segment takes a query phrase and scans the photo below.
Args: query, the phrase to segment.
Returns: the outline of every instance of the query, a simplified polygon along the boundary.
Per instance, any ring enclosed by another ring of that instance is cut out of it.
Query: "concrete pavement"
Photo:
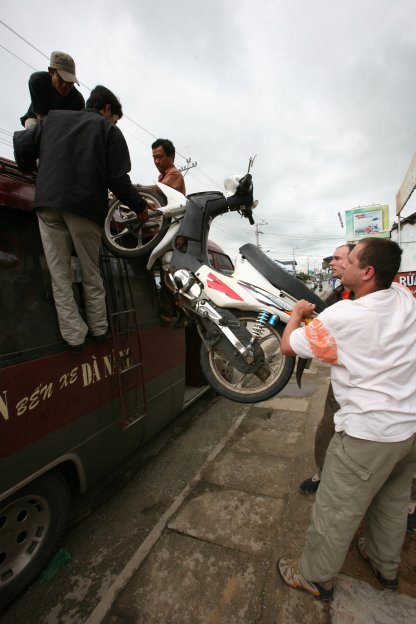
[[[381,591],[366,563],[358,558],[352,547],[336,584],[335,599],[330,603],[319,603],[308,594],[285,587],[276,570],[276,561],[282,556],[295,557],[300,553],[314,498],[300,495],[296,486],[314,472],[313,449],[315,427],[321,416],[328,383],[328,367],[315,362],[305,374],[302,391],[293,382],[278,396],[269,401],[247,407],[235,417],[229,432],[210,454],[203,466],[170,507],[118,576],[88,619],[87,624],[125,624],[129,623],[164,624],[270,624],[279,623],[389,624],[416,621],[416,538],[408,535],[405,544],[406,572],[414,570],[400,579],[400,592],[392,593]],[[218,398],[211,410],[224,409],[225,399]]]

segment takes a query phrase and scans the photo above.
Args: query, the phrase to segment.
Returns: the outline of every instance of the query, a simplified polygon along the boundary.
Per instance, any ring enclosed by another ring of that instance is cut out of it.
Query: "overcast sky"
[[[395,196],[416,150],[415,110],[416,0],[158,0],[78,1],[44,0],[39,5],[25,0],[2,0],[0,9],[0,34],[0,68],[2,89],[0,134],[1,154],[12,159],[11,135],[29,104],[28,79],[33,70],[46,70],[51,50],[62,50],[74,56],[84,98],[96,84],[104,84],[119,96],[126,116],[119,125],[128,142],[132,163],[131,181],[148,184],[157,178],[149,147],[156,137],[171,138],[177,149],[176,165],[184,166],[186,157],[199,164],[186,174],[187,192],[222,189],[223,179],[232,174],[245,174],[250,156],[258,154],[253,171],[255,195],[259,202],[255,215],[258,226],[260,245],[273,259],[288,260],[295,256],[301,268],[320,266],[320,260],[346,239],[338,217],[354,207],[389,203],[391,224],[395,217]],[[255,241],[255,229],[236,215],[225,215],[215,222],[211,235],[233,258],[241,244]],[[415,212],[416,201],[412,197],[402,215]]]

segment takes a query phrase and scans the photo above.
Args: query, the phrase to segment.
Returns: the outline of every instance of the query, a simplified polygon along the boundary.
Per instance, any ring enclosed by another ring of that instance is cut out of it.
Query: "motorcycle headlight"
[[[185,269],[181,269],[173,272],[173,279],[176,286],[181,293],[192,299],[197,298],[201,295],[202,289],[201,285],[193,273]]]

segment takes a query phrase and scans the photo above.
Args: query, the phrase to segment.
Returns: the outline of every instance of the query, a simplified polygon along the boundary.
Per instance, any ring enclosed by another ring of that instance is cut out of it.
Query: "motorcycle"
[[[151,270],[159,258],[178,307],[186,319],[196,323],[201,340],[201,368],[208,382],[219,394],[237,402],[250,403],[265,401],[280,392],[288,383],[294,370],[296,358],[282,355],[280,349],[281,337],[296,301],[302,298],[314,303],[318,313],[326,307],[325,303],[299,280],[288,273],[253,244],[245,244],[240,249],[232,275],[225,275],[213,269],[209,264],[207,250],[210,225],[213,219],[229,211],[236,211],[254,225],[253,210],[257,204],[253,199],[252,175],[248,173],[243,177],[233,176],[225,181],[225,195],[220,192],[193,193],[187,197],[173,189],[158,182],[158,192],[151,187],[138,187],[139,192],[156,206],[156,210],[149,211],[149,220],[140,226],[134,214],[117,200],[111,201],[103,232],[103,242],[112,253],[119,256],[138,256],[150,253],[146,268]],[[299,359],[297,378],[299,385],[306,360]]]

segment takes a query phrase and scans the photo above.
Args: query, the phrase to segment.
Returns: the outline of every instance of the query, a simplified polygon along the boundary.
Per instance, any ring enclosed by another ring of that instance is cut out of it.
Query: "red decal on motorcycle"
[[[222,292],[232,299],[243,301],[242,297],[216,276],[213,273],[208,274],[207,285],[208,287]]]

